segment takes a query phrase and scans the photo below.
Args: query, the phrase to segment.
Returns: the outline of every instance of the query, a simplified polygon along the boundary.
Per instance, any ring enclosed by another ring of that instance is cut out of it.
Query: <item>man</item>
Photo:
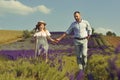
[[[74,36],[74,41],[76,54],[77,58],[77,62],[79,66],[80,70],[82,70],[86,67],[87,59],[87,52],[88,48],[87,50],[88,42],[88,38],[89,40],[91,33],[92,35],[92,29],[88,21],[82,19],[79,11],[75,11],[74,13],[74,17],[75,21],[73,22],[65,33],[55,40],[59,41],[58,42],[62,39],[68,34],[70,34],[73,30]]]

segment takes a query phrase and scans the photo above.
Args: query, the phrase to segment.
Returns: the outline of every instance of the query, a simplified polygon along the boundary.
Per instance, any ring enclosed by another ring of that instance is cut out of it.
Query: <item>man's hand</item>
[[[51,40],[53,44],[55,44],[59,42],[55,39],[53,39]]]
[[[61,36],[55,39],[57,42],[57,43],[64,38],[67,34],[65,33],[64,32]]]
[[[90,35],[88,35],[87,38],[88,40],[90,37]]]
[[[60,38],[56,38],[55,41],[58,43],[61,39]]]

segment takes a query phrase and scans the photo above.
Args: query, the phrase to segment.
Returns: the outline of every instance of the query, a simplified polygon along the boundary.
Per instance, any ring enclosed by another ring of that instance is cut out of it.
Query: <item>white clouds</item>
[[[43,5],[39,5],[41,6],[35,7],[35,10],[39,10],[39,11],[44,13],[47,14],[51,12],[52,11],[45,6]]]
[[[98,33],[107,34],[105,33],[109,31],[114,32],[110,29],[100,27],[94,30],[96,31],[94,32]]]
[[[25,15],[33,13],[37,11],[39,11],[45,14],[48,14],[52,11],[50,9],[43,5],[41,5],[34,7],[30,7],[23,4],[18,1],[12,0],[7,1],[1,0],[0,1],[0,15],[12,13],[10,14],[14,14]]]

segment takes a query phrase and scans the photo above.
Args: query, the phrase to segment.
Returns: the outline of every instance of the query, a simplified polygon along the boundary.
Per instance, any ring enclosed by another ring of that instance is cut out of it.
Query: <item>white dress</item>
[[[42,32],[44,31],[39,31],[34,34],[34,37],[36,37],[36,44],[35,53],[36,55],[40,55],[42,53],[47,53],[48,51],[48,47],[49,47],[47,39],[47,36],[51,36],[50,32],[47,30],[46,31]]]

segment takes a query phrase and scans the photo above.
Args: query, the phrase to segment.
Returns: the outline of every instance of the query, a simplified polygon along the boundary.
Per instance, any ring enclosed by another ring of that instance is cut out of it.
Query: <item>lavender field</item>
[[[120,80],[120,45],[118,41],[118,45],[115,47],[107,40],[104,37],[106,36],[98,35],[92,35],[90,39],[89,38],[88,49],[89,47],[88,54],[88,63],[86,68],[85,71],[80,71],[76,62],[76,58],[74,49],[73,40],[71,35],[67,36],[69,37],[64,38],[61,42],[57,44],[51,44],[53,43],[49,42],[49,62],[47,63],[45,63],[45,56],[43,53],[42,55],[36,58],[34,56],[34,40],[31,38],[30,38],[23,40],[18,41],[13,43],[7,44],[1,44],[0,47],[0,80]],[[52,35],[53,38],[55,38],[59,36],[63,32],[53,32]]]

